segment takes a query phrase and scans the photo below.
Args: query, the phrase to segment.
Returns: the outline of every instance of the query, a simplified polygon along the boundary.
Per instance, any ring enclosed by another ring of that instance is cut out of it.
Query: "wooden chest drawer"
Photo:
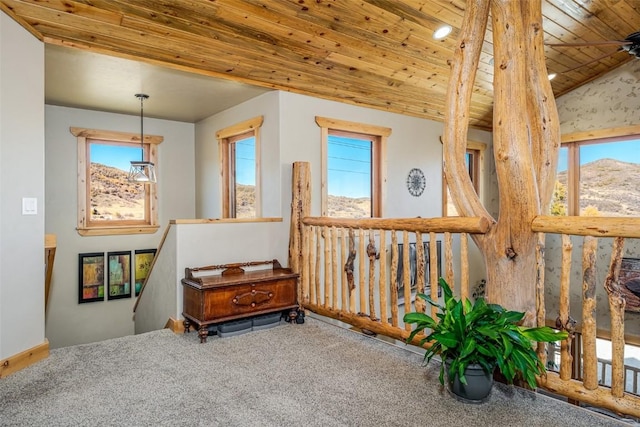
[[[214,323],[240,318],[249,315],[254,315],[297,307],[296,300],[297,295],[296,288],[297,282],[296,278],[290,278],[263,282],[230,285],[211,288],[199,289],[183,283],[184,295],[184,314],[191,316],[199,323],[203,322]]]
[[[206,329],[208,325],[246,317],[291,309],[298,309],[297,292],[299,275],[286,268],[282,268],[274,260],[274,268],[270,269],[245,272],[241,269],[235,268],[231,270],[233,274],[222,274],[199,277],[194,277],[188,268],[185,277],[182,281],[183,289],[183,315],[186,319],[185,326],[188,331],[190,321],[199,325],[200,329],[199,333],[202,341],[206,340]]]

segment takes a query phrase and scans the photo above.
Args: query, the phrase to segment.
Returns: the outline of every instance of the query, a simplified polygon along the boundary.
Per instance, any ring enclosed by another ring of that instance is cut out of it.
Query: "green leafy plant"
[[[510,384],[517,378],[523,379],[532,388],[537,387],[536,376],[545,372],[545,367],[540,361],[533,347],[533,342],[548,342],[559,341],[567,338],[567,332],[559,332],[547,327],[538,327],[528,328],[519,325],[524,316],[523,312],[509,311],[496,304],[487,304],[483,298],[478,298],[473,304],[467,299],[463,301],[455,298],[451,289],[444,279],[440,278],[439,282],[444,292],[444,305],[440,305],[425,294],[419,293],[418,297],[440,309],[436,320],[424,313],[418,312],[405,313],[404,322],[416,325],[406,341],[411,342],[417,334],[428,329],[430,333],[420,341],[420,346],[432,341],[424,356],[425,364],[429,363],[436,354],[440,354],[443,361],[440,372],[440,382],[444,385],[445,359],[448,365],[448,380],[453,381],[457,373],[460,383],[467,384],[464,372],[469,364],[478,364],[488,373],[492,373],[496,367]]]

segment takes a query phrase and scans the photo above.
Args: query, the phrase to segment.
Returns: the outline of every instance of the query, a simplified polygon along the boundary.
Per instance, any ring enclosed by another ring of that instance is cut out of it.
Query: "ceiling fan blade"
[[[564,43],[546,43],[545,46],[556,47],[586,47],[591,46],[612,45],[618,45],[620,46],[632,44],[633,42],[625,40],[615,40],[617,41],[612,40],[612,41],[588,42]]]

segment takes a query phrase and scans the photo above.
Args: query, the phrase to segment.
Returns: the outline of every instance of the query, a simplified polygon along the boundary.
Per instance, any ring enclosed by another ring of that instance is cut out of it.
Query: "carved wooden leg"
[[[188,319],[184,319],[183,321],[184,329],[184,333],[190,333],[190,329],[191,323]]]
[[[206,325],[202,325],[199,330],[198,333],[200,339],[200,343],[206,343],[207,338],[208,334],[208,328]]]

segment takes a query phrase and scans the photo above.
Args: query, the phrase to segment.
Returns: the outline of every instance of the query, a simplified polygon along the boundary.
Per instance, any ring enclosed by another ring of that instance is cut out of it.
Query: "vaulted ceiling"
[[[444,118],[444,103],[453,48],[463,20],[466,0],[248,0],[0,0],[1,9],[46,43],[80,49],[208,76],[274,89],[278,89],[440,121]],[[622,40],[640,29],[640,0],[543,0],[543,25],[546,44]],[[545,46],[548,72],[557,74],[552,84],[555,95],[559,96],[635,58],[618,45],[595,44],[588,46]],[[493,97],[492,29],[489,24],[474,89],[470,116],[472,127],[491,129]],[[442,41],[434,39],[433,32],[444,23],[453,26],[453,33]]]

